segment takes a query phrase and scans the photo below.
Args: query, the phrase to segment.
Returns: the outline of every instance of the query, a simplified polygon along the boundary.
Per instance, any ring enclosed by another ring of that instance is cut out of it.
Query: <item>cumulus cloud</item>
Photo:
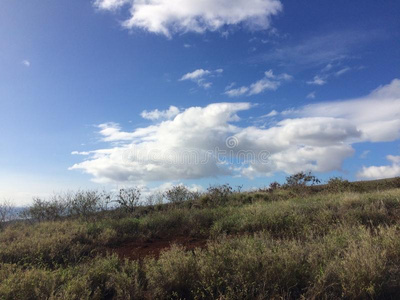
[[[206,31],[216,31],[226,26],[244,24],[252,29],[269,29],[271,17],[282,11],[282,3],[278,0],[173,0],[95,0],[94,5],[99,9],[113,11],[125,6],[129,7],[130,17],[122,23],[124,27],[130,29],[139,28],[153,33],[160,34],[170,37],[176,33],[194,32],[198,33],[202,33]]]
[[[244,95],[250,96],[259,94],[267,90],[276,90],[283,82],[292,80],[293,78],[292,76],[285,73],[279,75],[275,75],[272,70],[269,70],[264,73],[264,78],[261,79],[253,83],[249,86],[244,86],[236,88],[231,88],[226,90],[224,93],[230,97],[236,97]]]
[[[366,167],[364,166],[361,171],[357,174],[357,177],[363,179],[379,179],[395,177],[400,176],[400,156],[397,156],[389,155],[385,158],[391,162],[391,165],[381,166],[374,166]]]
[[[87,159],[70,168],[80,170],[92,175],[94,180],[101,183],[114,182],[120,183],[144,181],[168,181],[203,178],[225,175],[254,177],[259,176],[268,176],[278,172],[292,173],[305,170],[324,172],[341,169],[343,161],[354,154],[352,143],[393,141],[400,138],[400,80],[396,79],[389,84],[380,87],[364,97],[342,101],[317,103],[280,113],[274,111],[269,115],[284,118],[266,127],[254,125],[240,126],[240,112],[249,110],[254,106],[250,103],[216,103],[203,107],[190,107],[180,111],[173,119],[161,120],[153,125],[126,132],[116,123],[106,123],[99,126],[99,132],[103,140],[110,143],[110,147],[91,151]],[[399,158],[390,157],[393,164],[384,170],[392,170],[388,174],[393,175],[399,166]],[[366,169],[361,174],[368,176],[371,169]],[[253,159],[247,157],[242,160],[244,154],[251,154]]]
[[[183,75],[179,80],[180,81],[184,81],[189,80],[195,82],[198,86],[203,88],[206,89],[210,88],[212,85],[211,81],[206,80],[213,76],[223,73],[223,69],[218,69],[213,71],[201,69],[196,70]]]
[[[174,117],[180,113],[180,109],[174,106],[170,106],[168,110],[160,110],[156,109],[152,111],[148,111],[144,110],[141,114],[142,118],[154,121],[156,120],[165,119],[170,119]]]

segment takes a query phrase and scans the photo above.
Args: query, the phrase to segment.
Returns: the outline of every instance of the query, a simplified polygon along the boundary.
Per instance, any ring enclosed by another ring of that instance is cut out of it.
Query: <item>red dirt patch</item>
[[[184,236],[179,237],[150,239],[143,241],[135,241],[123,244],[115,247],[109,248],[107,250],[118,255],[121,258],[127,258],[131,260],[140,260],[146,257],[154,257],[158,258],[162,251],[170,248],[174,244],[182,246],[189,251],[193,250],[196,248],[205,248],[207,243],[207,239],[203,239],[195,238]]]

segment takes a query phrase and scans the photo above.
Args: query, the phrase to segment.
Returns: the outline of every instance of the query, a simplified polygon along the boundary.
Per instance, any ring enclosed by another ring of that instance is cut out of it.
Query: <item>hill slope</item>
[[[197,199],[176,204],[143,207],[132,213],[111,212],[86,218],[67,218],[53,222],[17,223],[6,227],[0,233],[0,299],[151,299],[155,298],[198,299],[224,299],[311,298],[397,298],[400,294],[400,192],[398,179],[372,182],[344,184],[340,183],[314,187],[290,188],[244,193],[235,192],[218,199],[209,194]]]

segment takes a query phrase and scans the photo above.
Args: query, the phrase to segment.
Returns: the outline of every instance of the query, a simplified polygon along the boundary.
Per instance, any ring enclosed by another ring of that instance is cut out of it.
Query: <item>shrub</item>
[[[186,201],[192,200],[195,198],[196,194],[192,192],[186,187],[182,185],[177,185],[166,191],[165,194],[166,197],[169,202],[174,204],[178,204],[182,203]]]
[[[202,198],[203,203],[210,205],[210,204],[214,206],[223,205],[227,203],[230,197],[233,193],[233,191],[232,187],[228,184],[223,184],[225,185],[219,185],[211,186],[207,189],[207,193],[203,199]]]
[[[56,298],[68,300],[77,299],[143,299],[143,277],[140,265],[136,262],[130,261],[123,261],[114,255],[105,258],[99,257],[95,259],[91,262],[78,267],[71,270],[69,280],[65,282]]]
[[[274,191],[279,189],[281,188],[281,184],[275,181],[273,182],[269,185],[268,191],[270,192],[274,192]]]
[[[118,198],[116,201],[120,206],[122,209],[129,213],[133,213],[139,205],[141,195],[141,191],[139,188],[135,187],[134,188],[120,189],[119,193]]]
[[[304,172],[300,172],[287,177],[286,178],[286,182],[284,186],[288,188],[297,187],[303,187],[303,186],[319,184],[320,180],[310,172],[306,173]]]
[[[12,219],[14,211],[14,207],[11,202],[12,201],[6,200],[2,200],[4,201],[0,202],[0,230],[5,223],[5,222],[9,221]]]
[[[55,221],[60,219],[68,214],[68,203],[63,201],[55,194],[51,199],[47,201],[37,197],[33,198],[33,204],[23,212],[23,216],[29,219],[41,222],[44,221]]]
[[[33,198],[33,202],[32,205],[22,212],[21,217],[35,221],[56,221],[68,216],[79,217],[88,217],[93,215],[98,212],[107,210],[108,206],[111,202],[111,194],[106,192],[99,192],[95,190],[89,190],[85,191],[78,191],[75,193],[69,192],[65,193],[55,194],[48,199],[42,199],[37,197]]]
[[[320,183],[320,180],[310,172],[306,173],[304,172],[300,172],[286,177],[286,182],[282,187],[287,190],[291,192],[295,195],[302,195],[307,194],[312,191],[309,187],[309,186],[313,186]]]
[[[149,288],[154,298],[164,299],[171,298],[182,299],[193,298],[191,290],[198,278],[198,270],[195,258],[192,253],[186,252],[184,248],[175,245],[171,247],[171,250],[163,252],[158,260],[154,259],[147,260],[146,265],[146,275],[148,282]]]
[[[101,244],[101,240],[97,240],[98,236],[94,237],[90,237],[85,226],[76,222],[64,222],[44,222],[29,226],[9,226],[0,234],[0,262],[11,263],[22,265],[44,267],[53,267],[63,265],[74,264],[91,255],[91,251]]]
[[[101,192],[94,190],[89,190],[85,191],[79,191],[74,194],[70,195],[66,194],[65,200],[69,205],[69,214],[73,216],[87,217],[97,212],[107,210],[109,205],[111,201],[111,195],[105,191]]]
[[[33,300],[38,299],[56,299],[55,292],[62,284],[61,276],[52,272],[39,269],[23,269],[14,265],[0,263],[0,299],[8,300],[21,299]]]
[[[77,266],[53,271],[42,269],[22,268],[14,265],[6,264],[0,264],[0,299],[10,300],[19,299],[60,299],[64,300],[83,299],[143,299],[144,295],[143,290],[144,276],[140,266],[137,262],[125,261],[120,260],[115,256],[97,257],[90,262]]]
[[[146,198],[146,205],[151,206],[159,206],[163,204],[164,202],[164,194],[160,192],[156,192],[151,194]]]
[[[335,193],[339,193],[347,191],[350,191],[351,185],[349,181],[344,179],[340,177],[333,177],[328,180],[326,189],[328,192]]]

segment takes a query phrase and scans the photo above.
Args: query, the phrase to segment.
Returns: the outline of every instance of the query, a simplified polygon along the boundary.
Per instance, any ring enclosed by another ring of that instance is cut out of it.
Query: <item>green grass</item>
[[[369,182],[370,190],[350,191],[314,190],[293,191],[280,189],[272,192],[234,193],[222,202],[214,203],[207,196],[175,205],[142,208],[140,212],[132,215],[112,213],[88,220],[67,218],[56,221],[31,224],[20,222],[6,226],[0,233],[0,299],[211,299],[271,299],[314,298],[323,299],[346,298],[350,299],[381,298],[393,299],[400,297],[400,189],[384,185],[380,188]],[[105,255],[105,250],[128,242],[160,237],[175,237],[184,235],[209,240],[206,248],[188,251],[177,245],[163,252],[159,258],[146,258],[141,261],[123,260],[112,254]]]

